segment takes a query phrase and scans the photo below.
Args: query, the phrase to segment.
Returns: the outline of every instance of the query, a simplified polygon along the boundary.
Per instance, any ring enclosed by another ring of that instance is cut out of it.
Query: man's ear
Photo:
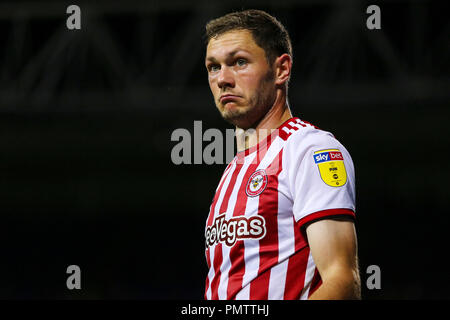
[[[291,72],[292,66],[292,59],[290,55],[285,53],[280,56],[276,58],[275,62],[276,74],[276,83],[277,85],[281,85],[285,84],[289,80]]]

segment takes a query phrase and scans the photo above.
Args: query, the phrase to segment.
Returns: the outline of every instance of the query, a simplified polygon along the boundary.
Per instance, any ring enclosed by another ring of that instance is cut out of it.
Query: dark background
[[[293,41],[294,63],[289,95],[291,108],[295,115],[333,133],[349,150],[355,163],[357,179],[357,227],[363,299],[424,299],[449,298],[450,272],[447,268],[449,217],[449,183],[450,25],[443,1],[276,1],[272,0],[204,2],[170,1],[127,1],[67,2],[45,1],[0,1],[0,299],[202,299],[207,268],[204,253],[204,227],[211,199],[225,165],[174,165],[169,154],[175,143],[170,140],[173,129],[185,128],[192,132],[195,120],[203,120],[203,131],[209,128],[229,129],[214,107],[203,62],[205,49],[202,39],[205,22],[236,9],[256,8],[266,10],[285,23]],[[80,5],[82,14],[82,30],[70,31],[66,28],[66,7],[71,4]],[[66,268],[73,264],[81,267],[82,289],[70,291],[66,287]],[[366,8],[371,3],[381,7],[381,30],[368,30]],[[366,268],[374,264],[381,267],[381,290],[368,290]]]

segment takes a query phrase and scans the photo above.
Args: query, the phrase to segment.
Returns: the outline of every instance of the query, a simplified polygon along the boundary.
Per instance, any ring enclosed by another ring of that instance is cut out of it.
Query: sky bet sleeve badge
[[[347,179],[347,175],[343,159],[342,153],[337,149],[328,149],[326,150],[316,151],[313,156],[314,160],[317,165],[319,169],[320,175],[323,181],[328,185],[332,187],[339,187],[345,185]]]

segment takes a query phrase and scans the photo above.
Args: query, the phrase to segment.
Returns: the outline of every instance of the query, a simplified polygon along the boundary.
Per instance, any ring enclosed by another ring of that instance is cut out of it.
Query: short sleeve
[[[309,222],[326,217],[339,216],[347,216],[355,219],[355,178],[353,162],[349,153],[341,143],[328,132],[320,131],[306,137],[297,145],[292,148],[288,155],[290,164],[289,169],[291,195],[293,199],[293,212],[296,222],[301,226]]]

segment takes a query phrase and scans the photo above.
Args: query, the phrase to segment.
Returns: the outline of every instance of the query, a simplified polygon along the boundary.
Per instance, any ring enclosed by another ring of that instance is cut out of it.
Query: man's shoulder
[[[283,148],[283,157],[287,162],[289,166],[295,165],[295,163],[299,163],[303,161],[303,159],[313,159],[315,153],[330,151],[340,152],[346,155],[346,158],[350,159],[348,152],[344,146],[331,132],[323,130],[313,125],[308,123],[309,125],[291,131],[283,137],[280,130],[280,137],[284,138],[285,142]],[[281,131],[286,131],[282,127]]]
[[[279,129],[280,130],[279,134],[282,139],[286,141],[285,147],[290,148],[307,148],[313,146],[327,145],[331,143],[337,142],[337,140],[331,132],[323,130],[312,124],[306,121],[302,120],[298,118],[293,118],[290,120],[283,124]]]

